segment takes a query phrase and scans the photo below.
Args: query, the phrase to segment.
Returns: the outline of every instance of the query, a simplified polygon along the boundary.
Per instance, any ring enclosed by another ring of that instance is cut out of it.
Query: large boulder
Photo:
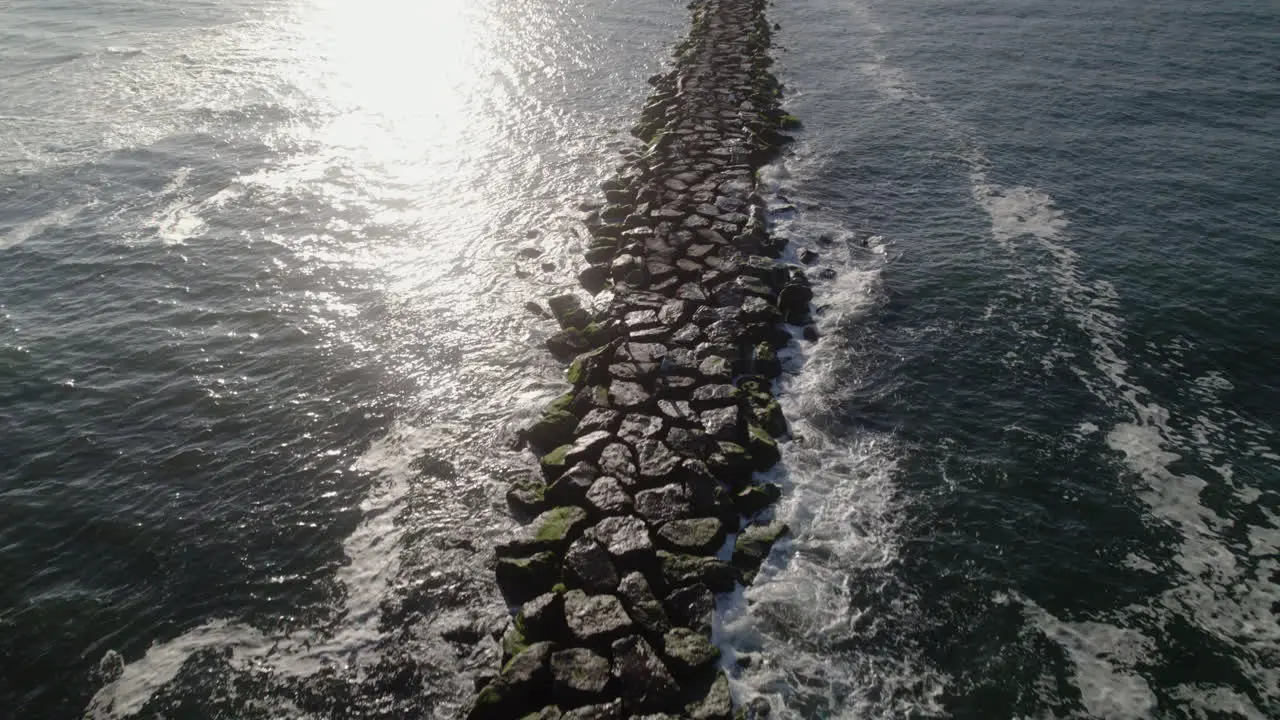
[[[632,632],[633,624],[618,598],[612,595],[588,595],[580,590],[570,590],[565,596],[565,619],[570,632],[581,644],[599,648],[607,647],[614,640]]]
[[[678,627],[672,629],[665,634],[663,640],[663,654],[671,668],[683,676],[697,676],[708,672],[720,657],[720,650],[712,644],[708,635],[688,628]]]
[[[638,567],[648,564],[654,549],[647,526],[638,518],[631,516],[616,516],[605,518],[586,531],[587,536],[602,545],[621,567]]]
[[[553,653],[550,657],[550,672],[553,697],[561,707],[577,707],[599,702],[606,699],[611,677],[609,660],[593,651],[583,648],[571,648]]]
[[[561,552],[586,529],[589,523],[588,513],[585,509],[575,506],[556,507],[539,515],[529,524],[518,530],[511,538],[496,545],[495,552],[499,558],[526,557],[544,551]]]
[[[724,544],[726,533],[724,524],[720,519],[712,517],[675,520],[666,523],[659,528],[657,535],[659,541],[665,548],[677,552],[706,555],[715,553]]]
[[[496,572],[498,585],[505,598],[511,603],[516,604],[522,603],[550,590],[559,580],[559,561],[554,552],[544,551],[528,557],[501,557],[497,559]]]
[[[646,640],[636,635],[616,640],[612,646],[612,672],[618,690],[622,696],[624,710],[630,714],[661,711],[671,704],[671,700],[679,694],[679,687],[671,673]]]
[[[553,647],[551,643],[537,643],[529,647],[508,662],[499,676],[482,689],[466,714],[467,720],[505,720],[537,711],[550,688],[549,662]]]
[[[656,525],[674,520],[688,518],[693,514],[687,490],[682,484],[672,483],[658,488],[642,491],[636,494],[634,502],[637,513],[650,523]]]
[[[743,530],[736,539],[732,563],[737,570],[743,584],[749,584],[754,581],[756,575],[776,542],[789,533],[788,525],[778,520],[765,524],[752,525]]]
[[[617,478],[606,476],[597,479],[588,490],[585,497],[586,508],[597,517],[630,515],[633,511],[633,503],[631,498]]]
[[[591,593],[606,593],[614,591],[617,587],[620,579],[609,554],[601,544],[587,537],[575,540],[565,555],[564,564],[564,578],[569,585],[582,588]]]
[[[704,692],[700,693],[701,697],[688,704],[685,709],[686,716],[693,720],[730,720],[732,716],[732,699],[728,681],[724,673],[720,672],[716,674],[715,678]]]
[[[665,600],[665,606],[672,623],[701,632],[710,632],[713,624],[715,605],[715,595],[704,585],[699,583],[678,589],[670,593]]]
[[[663,634],[672,627],[661,602],[656,598],[643,574],[639,572],[632,572],[625,576],[619,584],[618,593],[629,615],[642,631],[655,637]]]
[[[731,565],[712,557],[657,551],[663,577],[668,587],[677,588],[700,583],[717,593],[733,591],[736,581],[736,575]]]

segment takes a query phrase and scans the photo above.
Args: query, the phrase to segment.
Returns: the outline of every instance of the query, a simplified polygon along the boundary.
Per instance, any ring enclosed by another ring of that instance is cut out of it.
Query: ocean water
[[[510,528],[502,489],[530,460],[509,448],[513,430],[562,390],[561,370],[540,346],[551,326],[522,305],[571,288],[583,241],[576,208],[610,172],[649,86],[688,22],[684,3],[667,0],[313,0],[7,1],[0,19],[0,718],[453,718],[498,652],[490,634],[506,619],[487,565],[491,543]],[[1280,263],[1280,10],[1274,3],[777,0],[778,73],[804,126],[787,156],[764,173],[776,231],[815,251],[821,340],[793,345],[780,392],[795,431],[776,474],[787,493],[777,512],[794,528],[755,587],[724,601],[716,633],[740,699],[764,695],[781,718],[1266,718],[1280,716],[1280,398]]]

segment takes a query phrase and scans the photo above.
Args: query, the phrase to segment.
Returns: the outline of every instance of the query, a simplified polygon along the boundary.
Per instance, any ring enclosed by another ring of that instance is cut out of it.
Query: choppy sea
[[[499,652],[488,634],[506,619],[487,564],[492,544],[512,527],[502,490],[530,461],[510,447],[513,432],[564,389],[561,368],[541,346],[551,324],[525,311],[524,302],[572,289],[584,239],[577,208],[613,170],[649,86],[688,24],[685,3],[674,0],[0,0],[0,718],[453,718]],[[765,695],[778,718],[1272,718],[1280,716],[1280,56],[1280,6],[1268,1],[775,0],[777,72],[804,127],[784,158],[764,173],[775,232],[821,256],[814,268],[821,340],[793,345],[780,395],[795,430],[776,475],[793,532],[750,591],[724,599],[716,632],[741,700]]]

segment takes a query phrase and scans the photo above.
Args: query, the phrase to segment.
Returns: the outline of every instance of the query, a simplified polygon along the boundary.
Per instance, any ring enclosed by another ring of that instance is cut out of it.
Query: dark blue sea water
[[[576,207],[610,171],[656,72],[687,25],[685,3],[668,0],[174,0],[9,0],[0,4],[0,718],[452,718],[499,652],[490,635],[506,618],[487,566],[492,542],[510,528],[502,490],[530,459],[510,449],[511,432],[563,389],[560,368],[541,347],[550,324],[525,312],[523,302],[571,288],[583,241]],[[1271,718],[1280,714],[1280,262],[1280,9],[1276,3],[778,0],[771,10],[788,108],[806,122],[785,160],[765,172],[777,231],[816,251],[822,340],[794,346],[781,397],[796,429],[776,478],[787,490],[780,512],[795,532],[750,591],[724,602],[717,633],[740,700],[765,695],[781,718]]]

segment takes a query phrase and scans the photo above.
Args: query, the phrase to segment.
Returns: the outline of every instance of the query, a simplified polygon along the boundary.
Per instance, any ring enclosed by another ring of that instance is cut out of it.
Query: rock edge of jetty
[[[496,547],[496,578],[505,599],[519,609],[503,638],[503,666],[466,709],[466,718],[732,718],[736,712],[711,632],[716,596],[751,582],[786,526],[766,519],[781,490],[755,476],[779,461],[778,439],[789,427],[773,394],[773,380],[783,371],[777,353],[792,340],[786,325],[808,325],[812,290],[802,269],[778,261],[785,242],[769,236],[755,175],[789,139],[782,132],[797,122],[781,109],[782,88],[769,69],[771,33],[765,12],[767,0],[698,0],[691,4],[693,27],[676,49],[674,70],[649,79],[655,89],[632,132],[645,146],[629,152],[618,174],[603,184],[604,203],[586,205],[591,241],[579,282],[596,300],[590,312],[571,294],[549,299],[548,307],[562,329],[546,341],[551,353],[567,364],[572,390],[553,402],[521,438],[540,458],[541,477],[516,482],[508,491],[508,502],[528,524]],[[736,708],[739,717],[764,717],[767,705]]]

